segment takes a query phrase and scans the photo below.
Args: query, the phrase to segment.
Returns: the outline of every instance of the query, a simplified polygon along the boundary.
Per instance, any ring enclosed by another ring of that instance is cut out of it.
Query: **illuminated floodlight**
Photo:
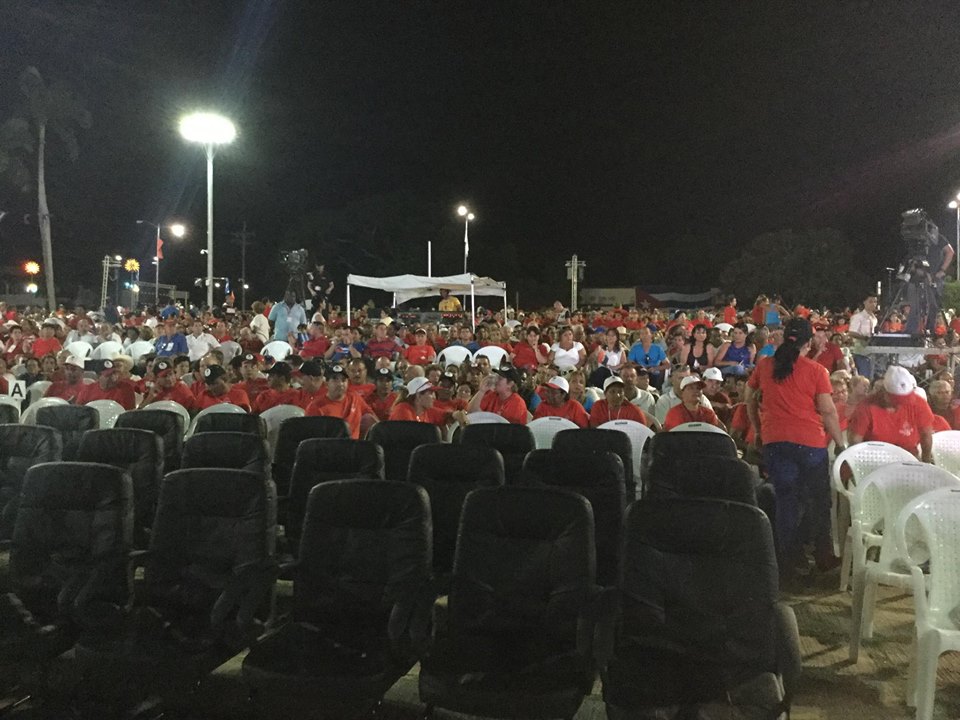
[[[186,140],[206,145],[226,144],[232,142],[236,136],[236,129],[233,123],[227,118],[215,113],[203,112],[198,112],[183,117],[180,121],[179,128],[181,134]]]

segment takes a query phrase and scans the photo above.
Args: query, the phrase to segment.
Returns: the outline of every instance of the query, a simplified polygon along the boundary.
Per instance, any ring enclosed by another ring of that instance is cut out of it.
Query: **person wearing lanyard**
[[[682,380],[680,386],[680,395],[681,403],[671,408],[667,413],[663,426],[663,430],[668,431],[681,424],[693,422],[710,424],[725,430],[723,426],[712,409],[701,404],[701,400],[704,383],[700,378],[694,375],[690,375]]]
[[[755,434],[755,447],[761,448],[766,470],[776,492],[776,528],[778,561],[782,579],[790,580],[798,568],[807,564],[803,544],[808,539],[813,541],[819,566],[825,569],[833,562],[829,520],[831,501],[827,447],[828,439],[833,439],[837,456],[845,449],[828,373],[822,365],[807,357],[812,337],[811,324],[803,318],[793,318],[786,324],[783,342],[773,357],[761,358],[747,385],[746,402],[750,422]],[[800,531],[802,518],[806,532]]]
[[[268,320],[274,324],[273,340],[287,341],[290,334],[295,333],[299,325],[307,323],[306,313],[302,306],[296,302],[296,294],[291,290],[287,290],[284,295],[284,301],[272,306]]]

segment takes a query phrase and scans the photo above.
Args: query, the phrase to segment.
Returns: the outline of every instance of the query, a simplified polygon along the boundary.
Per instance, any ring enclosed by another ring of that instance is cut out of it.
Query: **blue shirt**
[[[656,343],[651,343],[649,350],[644,352],[642,342],[636,342],[630,349],[628,356],[628,360],[633,363],[649,368],[657,368],[666,358],[666,354],[662,346]]]
[[[171,318],[175,318],[179,316],[179,310],[177,307],[168,305],[163,308],[160,312],[161,318],[165,320]]]
[[[286,302],[281,302],[274,305],[271,309],[268,320],[274,323],[274,330],[273,339],[278,340],[287,341],[289,333],[296,333],[298,326],[302,324],[307,324],[307,319],[305,311],[301,305],[296,303],[292,306],[287,306]]]
[[[189,349],[186,338],[182,333],[177,333],[170,339],[165,334],[155,340],[156,356],[170,357],[178,355],[189,355]]]

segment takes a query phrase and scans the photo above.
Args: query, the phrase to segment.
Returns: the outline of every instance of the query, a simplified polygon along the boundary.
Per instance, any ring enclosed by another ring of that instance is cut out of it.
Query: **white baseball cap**
[[[434,389],[434,385],[425,377],[415,377],[406,384],[406,389],[409,395],[412,395],[429,390]]]
[[[557,376],[550,379],[546,384],[549,387],[557,389],[569,394],[569,385],[568,381],[564,377]]]
[[[705,370],[702,376],[704,380],[713,380],[722,381],[723,379],[722,373],[719,368],[714,367],[710,367]]]
[[[605,391],[611,386],[615,384],[624,385],[623,381],[618,375],[613,375],[605,380],[603,386],[603,390]]]
[[[703,386],[703,382],[698,376],[694,375],[690,375],[682,379],[680,384],[680,388],[681,392],[687,387],[693,384],[696,384],[702,388]]]
[[[892,395],[903,396],[911,394],[916,387],[916,380],[909,370],[904,367],[897,365],[892,365],[888,367],[883,380],[884,389]]]
[[[70,355],[65,361],[64,360],[65,364],[70,364],[81,368],[85,368],[85,358]]]

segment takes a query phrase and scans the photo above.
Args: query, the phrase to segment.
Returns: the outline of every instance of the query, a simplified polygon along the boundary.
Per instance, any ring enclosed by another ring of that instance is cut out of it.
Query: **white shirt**
[[[252,319],[249,326],[251,330],[263,343],[267,343],[269,338],[269,322],[265,316],[261,313],[256,313]]]
[[[584,346],[579,342],[574,341],[572,349],[567,350],[560,348],[559,343],[554,343],[550,349],[554,354],[554,363],[558,368],[576,366],[580,361],[580,351],[584,351]]]
[[[210,350],[218,348],[221,344],[210,334],[205,332],[196,337],[193,333],[186,336],[187,343],[189,350],[189,357],[191,362],[195,362],[207,354]]]
[[[650,414],[654,414],[655,411],[656,399],[649,391],[637,388],[637,396],[627,401]]]
[[[849,326],[849,331],[865,337],[870,337],[874,334],[878,320],[875,315],[865,310],[861,310],[851,316]]]

